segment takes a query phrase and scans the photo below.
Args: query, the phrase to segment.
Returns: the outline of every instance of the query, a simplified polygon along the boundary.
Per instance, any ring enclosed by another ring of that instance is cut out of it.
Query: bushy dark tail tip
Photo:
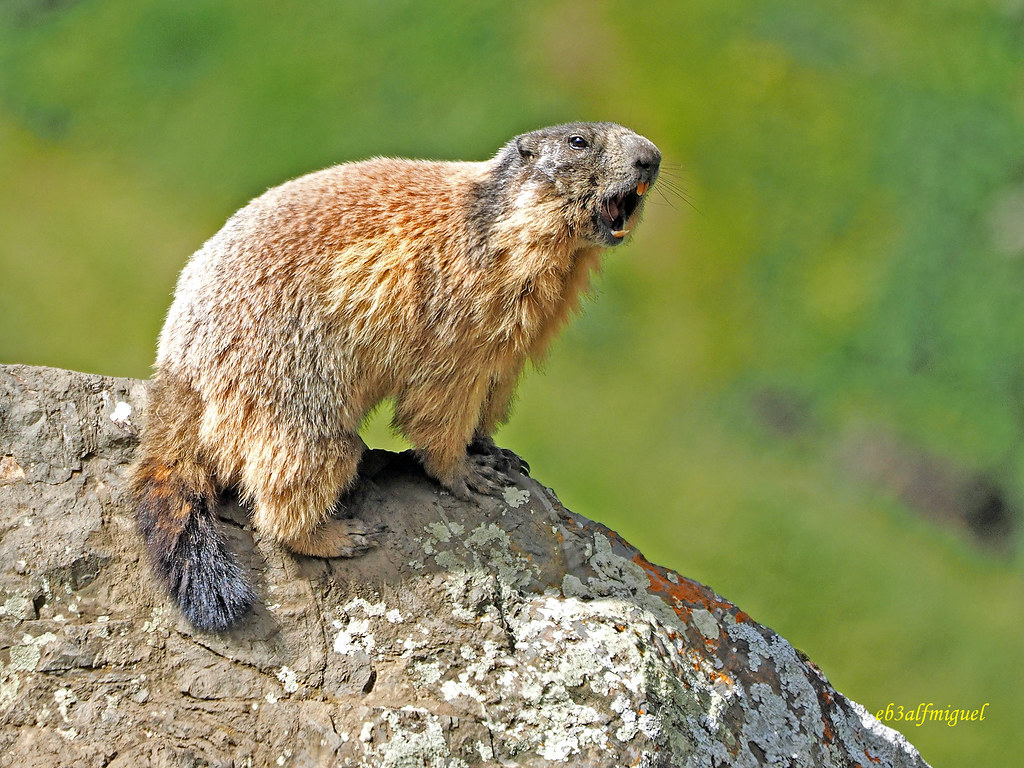
[[[169,573],[169,588],[186,618],[197,629],[214,632],[224,632],[247,615],[257,602],[257,597],[235,557],[227,548],[211,515],[192,514],[182,533],[172,556],[174,563]]]
[[[249,613],[257,602],[257,597],[237,559],[228,549],[210,508],[212,501],[206,494],[189,488],[177,474],[164,468],[144,465],[135,478],[139,528],[146,543],[150,561],[157,576],[161,579],[189,622],[197,629],[215,632],[227,630]]]

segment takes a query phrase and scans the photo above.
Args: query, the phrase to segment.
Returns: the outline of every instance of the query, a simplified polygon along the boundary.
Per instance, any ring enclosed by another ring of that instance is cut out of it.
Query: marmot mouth
[[[637,209],[642,194],[646,192],[650,185],[642,182],[635,187],[604,199],[600,204],[599,213],[602,222],[610,231],[613,237],[621,240],[629,231],[624,229],[626,222]]]

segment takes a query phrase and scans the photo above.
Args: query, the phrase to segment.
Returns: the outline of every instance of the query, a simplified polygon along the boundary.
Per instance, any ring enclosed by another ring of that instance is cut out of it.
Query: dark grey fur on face
[[[511,208],[512,202],[510,191],[517,185],[523,166],[523,159],[510,141],[498,154],[495,159],[495,167],[486,182],[475,185],[471,199],[471,208],[468,215],[469,230],[472,241],[470,250],[475,256],[476,263],[482,266],[487,264],[495,254],[489,253],[487,244],[491,239],[491,230],[494,222],[504,219]]]

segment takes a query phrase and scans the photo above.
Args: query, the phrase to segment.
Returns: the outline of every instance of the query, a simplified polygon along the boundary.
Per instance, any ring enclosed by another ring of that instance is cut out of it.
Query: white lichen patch
[[[390,737],[379,745],[367,750],[367,757],[373,759],[364,763],[397,768],[419,766],[426,768],[468,768],[468,764],[460,758],[452,755],[439,717],[422,709],[408,706],[397,710],[383,710],[380,716],[382,724],[386,724]],[[366,723],[372,729],[373,723]],[[368,733],[365,725],[363,731]],[[364,742],[371,741],[367,737]]]
[[[731,626],[727,629],[728,637],[734,641],[742,641],[747,647],[747,660],[750,671],[755,673],[759,670],[761,663],[769,658],[769,647],[767,642],[755,626],[751,624],[738,623]]]
[[[362,652],[369,655],[376,646],[375,638],[370,632],[370,619],[353,619],[336,635],[333,645],[334,652],[343,655],[351,655],[357,652]]]
[[[895,756],[916,752],[914,748],[902,733],[885,725],[872,715],[859,703],[851,701],[849,713],[841,712],[842,717],[838,718],[836,723],[839,740],[850,749],[859,743],[857,736],[861,729],[873,739],[875,749],[882,754]]]
[[[13,646],[9,649],[10,663],[10,669],[16,671],[35,671],[41,656],[41,648],[58,640],[57,636],[50,632],[46,632],[36,637],[26,633],[22,639],[22,645]]]
[[[807,739],[793,737],[801,732],[801,720],[797,717],[784,698],[775,692],[771,686],[761,683],[753,683],[748,690],[751,701],[757,704],[748,710],[744,733],[748,741],[757,745],[764,753],[766,761],[770,764],[813,764],[813,756],[810,752],[811,745]]]
[[[130,421],[132,413],[132,408],[130,404],[124,401],[118,401],[110,415],[110,420],[116,425],[122,428],[126,428],[130,425]]]
[[[282,666],[276,675],[278,679],[282,684],[284,691],[289,694],[296,692],[299,687],[296,672],[287,666]]]
[[[39,647],[34,645],[19,645],[13,646],[9,649],[10,661],[10,669],[14,671],[35,671],[41,655],[41,651]]]
[[[70,722],[69,714],[71,709],[78,701],[76,694],[69,688],[63,687],[55,690],[54,695],[54,700],[57,706],[63,721],[66,723]]]
[[[516,670],[512,669],[506,669],[499,674],[497,682],[500,687],[505,690],[509,690],[517,687],[520,676]]]
[[[499,547],[507,549],[509,545],[509,538],[506,532],[493,523],[482,524],[475,528],[465,540],[466,546],[472,549],[482,550],[486,548],[490,548],[489,552],[493,553],[493,547]]]
[[[539,750],[540,756],[547,760],[562,762],[566,761],[571,755],[579,751],[580,743],[577,737],[555,728],[545,732],[545,738]]]
[[[145,621],[142,628],[143,632],[151,633],[166,629],[167,621],[168,608],[162,604],[154,607],[152,611],[149,619]]]
[[[529,491],[511,486],[504,489],[502,496],[506,504],[512,508],[519,508],[528,502],[531,495]]]
[[[440,664],[435,661],[424,661],[414,663],[412,666],[413,673],[422,685],[432,685],[438,682],[441,678],[443,673]]]
[[[618,600],[592,601],[568,600],[552,595],[533,597],[512,615],[505,617],[518,645],[532,649],[530,662],[510,654],[508,648],[496,643],[484,644],[483,653],[462,653],[467,663],[453,679],[446,679],[440,686],[447,700],[456,703],[460,700],[488,701],[480,692],[495,689],[508,691],[509,710],[503,713],[489,708],[487,722],[500,723],[503,716],[509,724],[505,735],[510,749],[532,751],[543,759],[560,762],[571,761],[591,749],[610,750],[608,713],[611,699],[620,713],[612,731],[620,741],[630,741],[639,734],[660,734],[661,722],[654,714],[641,720],[636,712],[644,706],[645,683],[644,660],[637,635],[619,631],[624,616],[637,610]]]
[[[636,596],[647,594],[650,584],[650,578],[640,565],[615,553],[611,543],[607,537],[601,534],[594,534],[594,552],[587,562],[598,573],[598,579],[588,579],[588,584],[594,588],[603,588],[612,593],[622,593],[624,588]],[[659,598],[653,598],[659,603],[664,604]]]
[[[420,641],[409,638],[403,638],[399,644],[402,650],[401,657],[406,658],[413,656],[417,649],[424,647],[427,644],[426,641]]]
[[[545,731],[543,742],[537,752],[545,759],[556,761],[565,761],[590,746],[607,749],[607,737],[603,729],[599,727],[583,727],[566,729],[556,726]],[[596,711],[584,707],[577,715],[577,719],[583,721],[592,713],[596,716]]]
[[[372,603],[358,596],[342,607],[343,612],[347,615],[360,611],[368,617],[377,617],[384,616],[387,610],[387,606],[385,602]]]
[[[631,605],[653,615],[664,626],[682,628],[677,614],[662,598],[650,592],[651,577],[641,565],[616,553],[610,540],[599,532],[593,536],[593,550],[587,547],[587,563],[595,572],[595,576],[589,576],[585,583],[577,576],[570,574],[563,577],[562,594],[568,597],[593,598],[615,596],[627,599]]]
[[[425,536],[422,542],[424,554],[428,556],[453,556],[448,545],[457,537],[461,537],[465,530],[461,523],[445,520],[430,523],[424,527]],[[422,568],[418,561],[409,564],[415,568]],[[456,561],[455,566],[462,566],[461,561]]]
[[[691,610],[691,619],[703,636],[714,641],[720,637],[720,631],[718,623],[713,615],[705,609],[700,608]]]
[[[615,738],[621,742],[626,743],[634,739],[637,734],[639,729],[637,723],[637,713],[627,704],[620,712],[620,716],[621,724],[614,734]]]
[[[430,538],[437,542],[449,543],[452,537],[452,532],[446,524],[442,522],[434,522],[425,526],[424,529]]]
[[[657,739],[661,732],[663,725],[662,718],[656,715],[649,713],[643,713],[637,719],[637,727],[643,734],[653,741]]]
[[[709,725],[713,731],[717,731],[721,726],[720,719],[725,710],[729,700],[720,692],[713,687],[709,692],[710,693],[711,703],[707,713],[707,717]]]
[[[485,699],[484,695],[467,682],[465,674],[459,676],[459,681],[448,680],[443,683],[440,688],[441,693],[444,698],[449,701],[453,701],[461,697],[463,697],[481,702]]]
[[[0,713],[5,712],[16,699],[21,686],[21,678],[0,662]]]
[[[480,741],[477,741],[475,747],[482,761],[489,762],[493,760],[494,756],[494,752],[491,746]]]
[[[463,533],[462,525],[434,523],[427,527],[442,538],[428,537],[424,542],[424,554],[433,557],[438,566],[451,573],[460,574],[471,572],[478,578],[489,580],[495,570],[502,583],[512,587],[528,582],[535,570],[525,558],[513,551],[508,534],[495,524],[480,524],[460,541],[462,547],[457,546],[454,537],[450,540],[443,538],[450,533]],[[438,552],[434,546],[441,540],[445,546]]]
[[[443,551],[436,554],[434,559],[438,566],[447,571],[455,571],[463,569],[466,567],[465,561],[452,552],[447,551]],[[425,554],[431,554],[424,548]]]
[[[0,616],[10,616],[19,620],[25,620],[34,616],[34,607],[32,601],[25,597],[21,596],[11,596],[6,599],[0,609]]]

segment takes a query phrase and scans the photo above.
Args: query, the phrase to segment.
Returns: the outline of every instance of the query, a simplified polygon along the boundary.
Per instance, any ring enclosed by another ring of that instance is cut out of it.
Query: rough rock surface
[[[651,563],[613,532],[563,508],[551,491],[525,476],[501,498],[466,505],[439,491],[408,456],[370,452],[348,505],[354,514],[389,525],[382,547],[359,559],[330,561],[296,557],[252,536],[243,509],[226,502],[224,516],[232,547],[255,573],[265,606],[229,635],[194,633],[149,577],[124,494],[124,478],[147,395],[144,382],[22,366],[0,366],[0,766],[338,765],[449,768],[469,766],[926,766],[909,742],[830,687],[821,672],[792,646],[709,589]]]

